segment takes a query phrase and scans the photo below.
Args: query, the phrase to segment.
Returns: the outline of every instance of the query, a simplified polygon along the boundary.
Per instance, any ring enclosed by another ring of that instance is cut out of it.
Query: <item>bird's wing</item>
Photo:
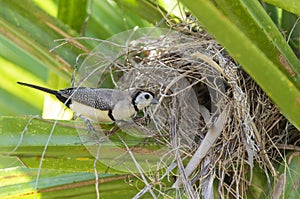
[[[61,95],[67,98],[69,98],[70,96],[71,101],[75,101],[94,108],[102,110],[112,110],[114,103],[115,99],[113,99],[115,95],[114,93],[116,92],[115,90],[111,89],[102,89],[90,88],[81,87],[77,88],[70,88],[58,91]],[[118,92],[120,92],[121,91],[116,91]]]

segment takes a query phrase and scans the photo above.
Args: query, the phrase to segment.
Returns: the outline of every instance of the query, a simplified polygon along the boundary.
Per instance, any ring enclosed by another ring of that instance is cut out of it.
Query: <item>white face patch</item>
[[[153,94],[152,94],[148,92],[142,92],[138,95],[137,96],[135,100],[135,103],[138,109],[141,110],[149,106],[152,102],[154,98]]]

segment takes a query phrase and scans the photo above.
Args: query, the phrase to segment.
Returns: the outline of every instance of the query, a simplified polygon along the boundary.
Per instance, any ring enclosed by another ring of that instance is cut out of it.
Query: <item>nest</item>
[[[146,110],[142,117],[150,116],[150,121],[131,121],[137,126],[134,132],[142,131],[146,138],[160,146],[164,146],[165,155],[160,153],[159,164],[166,169],[152,183],[162,180],[168,176],[174,177],[173,188],[183,186],[186,193],[191,198],[197,195],[209,196],[213,194],[213,181],[218,180],[218,191],[220,195],[229,197],[243,198],[246,191],[251,184],[253,167],[260,167],[267,176],[276,176],[277,172],[273,165],[278,161],[282,161],[285,146],[294,144],[299,138],[299,132],[295,133],[296,129],[282,116],[277,108],[260,88],[212,37],[202,30],[195,32],[173,31],[157,29],[145,29],[126,32],[123,40],[118,36],[99,45],[84,62],[79,74],[77,85],[85,84],[94,87],[103,85],[107,79],[111,79],[116,88],[121,89],[135,88],[154,91],[160,100],[160,105]],[[148,174],[149,179],[153,178]]]

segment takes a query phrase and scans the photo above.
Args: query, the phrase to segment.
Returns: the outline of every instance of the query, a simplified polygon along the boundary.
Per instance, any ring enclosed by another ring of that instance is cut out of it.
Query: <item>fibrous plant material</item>
[[[115,87],[122,90],[135,88],[151,90],[159,97],[159,105],[144,111],[141,120],[134,119],[129,121],[116,123],[124,133],[141,139],[133,144],[128,142],[126,147],[118,145],[118,157],[110,157],[103,155],[96,155],[93,145],[87,146],[100,162],[105,159],[108,166],[133,172],[145,172],[151,182],[143,180],[146,186],[144,191],[158,189],[150,194],[163,193],[163,186],[153,186],[159,184],[169,176],[177,176],[171,184],[174,189],[183,186],[188,197],[197,199],[201,193],[204,198],[210,198],[217,190],[221,197],[228,197],[243,198],[252,181],[252,171],[255,166],[264,171],[267,177],[278,175],[273,163],[283,158],[282,154],[285,147],[299,139],[299,133],[280,113],[276,107],[259,87],[212,37],[200,28],[195,32],[183,30],[174,31],[155,28],[149,29],[137,29],[115,36],[109,40],[101,43],[96,49],[91,52],[79,70],[76,79],[76,85],[80,86],[84,85],[96,87],[100,87],[108,75]],[[102,147],[106,141],[110,143],[115,143],[107,134],[100,134]],[[158,171],[165,167],[165,172],[154,179],[151,174]],[[128,164],[134,157],[135,164]],[[80,133],[85,141],[87,135]],[[150,143],[156,147],[144,146]],[[100,142],[96,142],[97,150]],[[111,162],[107,162],[109,158],[113,158]],[[297,131],[297,136],[291,133]],[[137,170],[133,169],[132,165],[136,166]],[[150,114],[150,119],[145,118]],[[219,186],[215,187],[214,182]]]

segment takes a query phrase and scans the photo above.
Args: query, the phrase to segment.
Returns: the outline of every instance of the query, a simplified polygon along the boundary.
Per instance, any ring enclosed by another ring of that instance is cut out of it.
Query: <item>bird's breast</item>
[[[108,110],[103,110],[97,109],[93,107],[85,105],[81,103],[75,101],[71,101],[73,102],[70,105],[70,109],[75,112],[93,121],[100,122],[112,122],[112,120],[109,116],[108,114]]]
[[[129,118],[135,114],[136,112],[130,100],[124,99],[126,100],[121,100],[113,106],[112,114],[115,120],[124,120]]]

